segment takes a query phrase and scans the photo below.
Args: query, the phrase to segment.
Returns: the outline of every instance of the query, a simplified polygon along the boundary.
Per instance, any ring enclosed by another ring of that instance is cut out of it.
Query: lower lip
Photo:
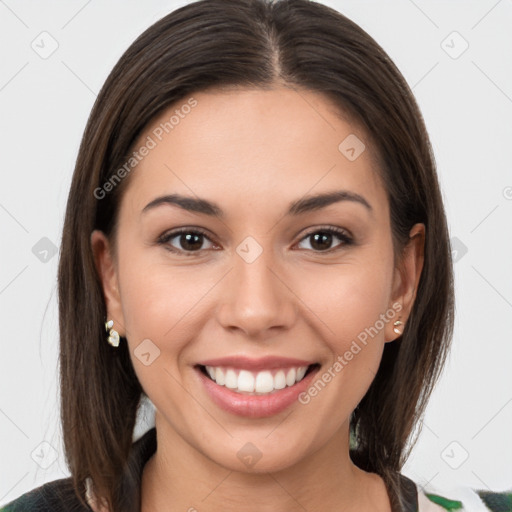
[[[268,417],[280,413],[297,401],[299,395],[309,387],[312,380],[319,368],[314,369],[299,382],[289,387],[284,388],[265,395],[250,395],[235,392],[224,386],[219,385],[208,377],[197,367],[196,370],[200,377],[207,392],[211,398],[219,407],[228,412],[241,416],[253,418],[259,418]]]

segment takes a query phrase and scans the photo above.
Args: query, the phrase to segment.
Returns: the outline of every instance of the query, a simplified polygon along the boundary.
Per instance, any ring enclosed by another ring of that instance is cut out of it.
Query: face
[[[122,336],[126,336],[137,377],[157,409],[157,427],[185,452],[233,470],[253,472],[283,469],[312,459],[335,444],[347,448],[349,417],[368,389],[378,369],[385,343],[396,339],[393,322],[400,318],[405,323],[422,265],[416,249],[405,252],[403,272],[395,270],[389,211],[385,188],[377,175],[369,141],[361,130],[338,113],[332,103],[318,93],[278,88],[268,91],[244,89],[196,93],[186,109],[187,99],[164,112],[142,135],[135,147],[151,146],[132,171],[120,205],[115,258],[111,258],[111,247],[101,232],[93,232],[92,242],[102,277],[109,318]],[[172,128],[165,124],[175,113]]]

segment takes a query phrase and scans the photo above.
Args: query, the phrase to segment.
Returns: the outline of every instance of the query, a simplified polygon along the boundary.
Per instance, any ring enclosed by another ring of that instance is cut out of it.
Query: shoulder
[[[5,505],[0,505],[0,512],[104,512],[106,508],[101,501],[97,500],[94,490],[94,486],[90,478],[85,479],[85,498],[88,505],[82,504],[76,495],[73,486],[71,476],[49,482],[26,493]],[[143,468],[147,461],[156,450],[156,430],[154,426],[135,441],[130,456],[122,485],[125,492],[125,503],[135,503],[139,500],[140,480]]]
[[[46,483],[24,494],[12,501],[0,507],[0,512],[91,512],[91,508],[82,504],[76,495],[73,488],[72,482],[70,477],[68,477]]]
[[[426,494],[423,490],[418,490],[418,512],[444,512],[447,510],[462,510],[462,502],[453,500],[443,497],[429,493]],[[450,507],[445,509],[445,506]],[[441,506],[441,502],[444,506]]]
[[[422,489],[418,489],[418,512],[443,512],[447,511],[472,512],[512,512],[512,491],[496,492],[480,490],[476,490],[469,487],[460,486],[445,492],[435,492]]]

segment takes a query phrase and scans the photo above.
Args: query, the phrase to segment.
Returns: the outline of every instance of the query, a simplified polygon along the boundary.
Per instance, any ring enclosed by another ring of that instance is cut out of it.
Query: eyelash
[[[195,251],[187,251],[181,250],[169,245],[169,241],[178,236],[184,234],[198,234],[203,236],[208,240],[213,243],[206,232],[200,228],[182,228],[177,230],[165,233],[160,236],[156,242],[160,245],[165,245],[166,249],[173,253],[183,255],[187,257],[195,256],[204,250],[202,249]],[[323,251],[311,251],[318,254],[324,254],[331,253],[346,246],[353,245],[354,241],[347,233],[346,231],[340,228],[330,227],[320,227],[308,232],[300,239],[299,243],[311,236],[318,233],[321,233],[334,235],[340,239],[343,243],[331,249]]]

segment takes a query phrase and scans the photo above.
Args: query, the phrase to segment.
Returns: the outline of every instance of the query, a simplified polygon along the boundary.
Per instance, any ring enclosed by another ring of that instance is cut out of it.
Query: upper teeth
[[[236,392],[244,392],[269,393],[275,390],[283,389],[287,386],[291,386],[303,379],[308,367],[307,366],[273,370],[268,370],[257,372],[253,372],[230,368],[205,366],[207,372],[214,381],[218,384],[226,387]]]

